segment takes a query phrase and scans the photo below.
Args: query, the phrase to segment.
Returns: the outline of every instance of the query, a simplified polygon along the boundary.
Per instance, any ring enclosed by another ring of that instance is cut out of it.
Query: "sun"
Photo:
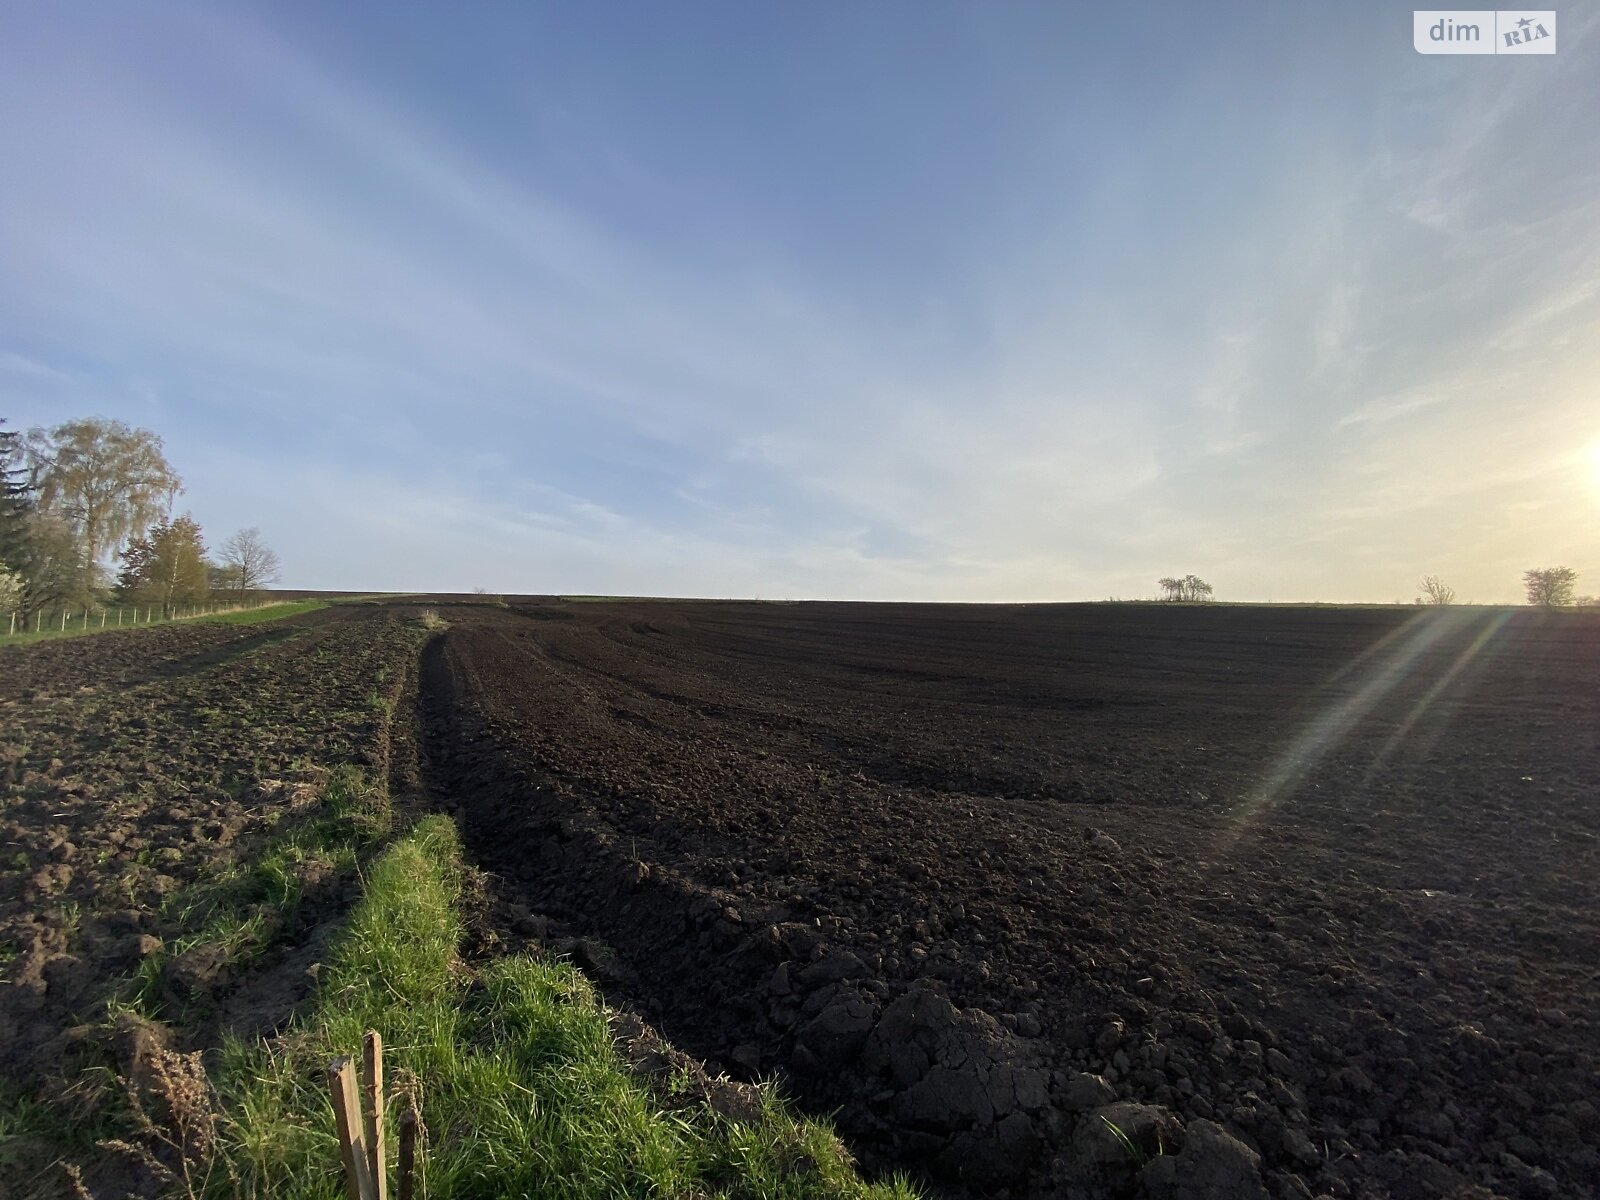
[[[1588,453],[1591,481],[1598,494],[1600,491],[1600,437],[1591,445]]]

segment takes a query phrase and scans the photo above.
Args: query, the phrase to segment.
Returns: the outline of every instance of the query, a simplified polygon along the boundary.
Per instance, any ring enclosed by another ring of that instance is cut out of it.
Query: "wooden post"
[[[350,1057],[346,1056],[332,1062],[327,1069],[327,1079],[332,1099],[349,1200],[375,1200],[362,1127],[362,1121],[354,1068]]]
[[[102,609],[102,619],[99,627],[103,630],[106,626],[107,614],[107,610]]]
[[[420,1121],[413,1098],[408,1103],[406,1110],[399,1119],[399,1143],[397,1169],[397,1200],[415,1200],[416,1151]]]
[[[362,1080],[366,1113],[367,1150],[370,1173],[373,1179],[375,1200],[387,1200],[387,1181],[385,1135],[385,1110],[383,1080],[382,1042],[380,1034],[375,1030],[368,1030],[364,1040],[363,1071]]]

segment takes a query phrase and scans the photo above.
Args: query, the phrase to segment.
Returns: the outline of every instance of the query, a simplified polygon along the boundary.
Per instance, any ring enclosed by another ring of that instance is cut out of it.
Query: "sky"
[[[19,0],[0,8],[0,415],[15,429],[97,414],[158,432],[212,543],[256,525],[283,559],[285,587],[1009,602],[1152,597],[1159,576],[1196,572],[1233,600],[1411,601],[1424,574],[1438,574],[1466,601],[1516,602],[1528,567],[1577,568],[1580,593],[1600,590],[1600,7],[1560,8],[1554,56],[1422,56],[1412,48],[1412,9],[1389,4],[724,3],[326,4]]]

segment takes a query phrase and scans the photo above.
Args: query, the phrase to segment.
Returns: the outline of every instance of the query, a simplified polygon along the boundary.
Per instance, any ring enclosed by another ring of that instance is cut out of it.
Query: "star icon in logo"
[[[1519,20],[1518,24],[1522,29],[1526,30],[1527,27],[1533,23],[1531,19],[1525,17]]]

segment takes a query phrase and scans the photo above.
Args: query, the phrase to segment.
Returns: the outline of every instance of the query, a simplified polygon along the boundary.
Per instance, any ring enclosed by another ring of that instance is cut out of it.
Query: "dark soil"
[[[778,1073],[812,1106],[838,1109],[841,1129],[871,1166],[909,1168],[947,1190],[981,1195],[1371,1197],[1585,1196],[1600,1189],[1600,619],[1567,613],[1137,606],[946,607],[649,602],[456,609],[423,660],[425,756],[434,791],[452,796],[476,856],[589,948],[610,989],[637,1004],[678,1044],[742,1077]]]

